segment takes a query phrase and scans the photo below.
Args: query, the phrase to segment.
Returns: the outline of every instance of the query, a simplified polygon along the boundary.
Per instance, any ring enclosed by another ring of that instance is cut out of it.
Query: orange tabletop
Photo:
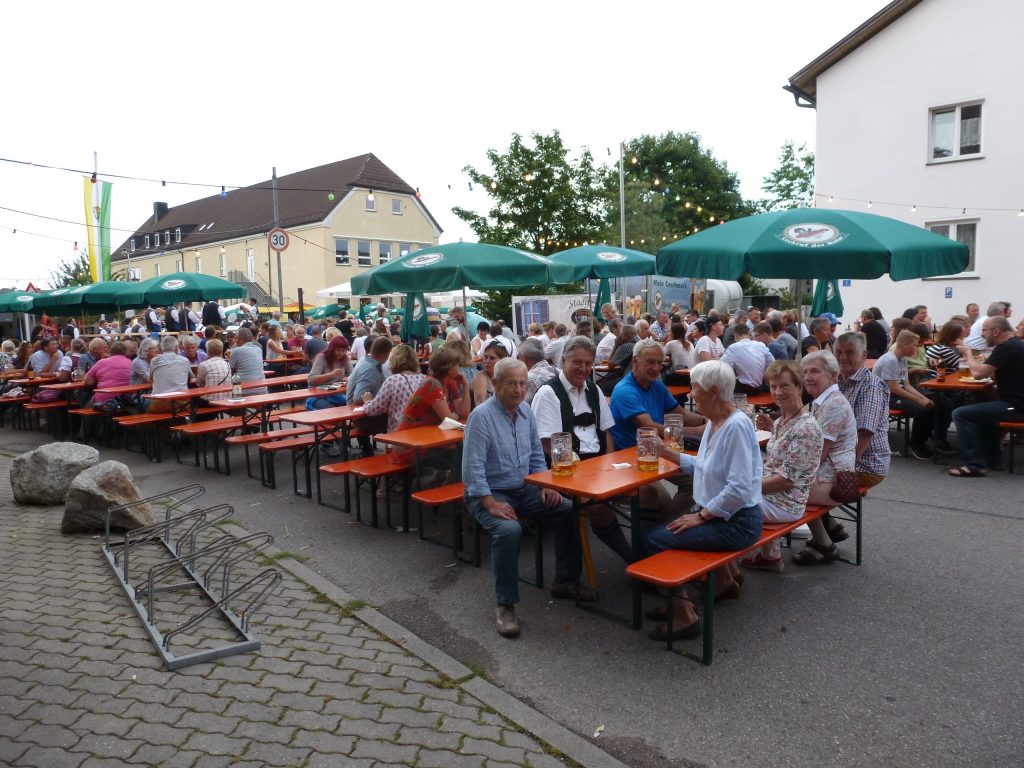
[[[938,391],[953,391],[982,392],[994,385],[992,381],[981,382],[975,381],[965,381],[962,377],[971,375],[969,371],[965,370],[948,373],[941,377],[925,381],[919,382],[918,386],[923,389],[930,389]]]
[[[83,379],[79,381],[72,381],[59,383],[45,384],[40,387],[42,389],[61,391],[76,390],[87,388],[87,385]]]
[[[296,424],[307,426],[329,426],[361,417],[364,413],[362,407],[351,405],[335,407],[289,414],[281,416],[281,420]]]
[[[525,479],[528,483],[555,490],[566,495],[579,496],[600,500],[631,492],[650,483],[670,477],[680,472],[679,465],[659,457],[657,471],[640,471],[637,467],[637,448],[627,448],[577,462],[572,476],[555,476],[550,469],[529,475]],[[629,468],[615,469],[612,465],[618,463],[629,463]]]
[[[668,385],[668,389],[670,393],[673,397],[678,397],[686,395],[691,391],[691,387],[686,385]]]
[[[250,395],[239,399],[221,400],[217,401],[217,405],[226,409],[247,408],[260,408],[328,394],[324,391],[317,388],[307,388],[309,389],[291,390],[262,394]]]
[[[10,380],[13,385],[24,387],[29,386],[39,386],[53,382],[56,378],[56,374],[48,374],[50,375],[37,376],[33,378],[14,378]]]
[[[424,426],[385,434],[379,434],[374,437],[375,441],[403,447],[419,449],[426,449],[456,445],[462,442],[464,435],[463,429],[442,430],[437,426]]]
[[[233,386],[229,384],[225,384],[207,387],[198,387],[170,392],[148,395],[150,399],[182,401],[230,392]],[[275,388],[292,384],[305,384],[308,378],[302,374],[277,378],[273,382],[265,381],[254,381],[242,382],[241,386],[243,390],[265,387]]]
[[[95,390],[98,393],[118,395],[126,394],[141,393],[148,391],[151,385],[147,382],[142,384],[127,385],[99,388]]]
[[[25,376],[25,369],[17,369],[0,373],[0,380],[5,380],[21,378]]]

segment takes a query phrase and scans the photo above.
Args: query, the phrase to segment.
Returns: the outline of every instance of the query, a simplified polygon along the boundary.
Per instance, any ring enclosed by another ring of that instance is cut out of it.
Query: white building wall
[[[1024,218],[1016,215],[1024,206],[1024,89],[1019,81],[1024,70],[1024,48],[1019,37],[1024,25],[1024,4],[1000,0],[926,0],[817,78],[816,186],[818,207],[868,211],[918,224],[977,219],[976,272],[971,276],[897,282],[888,279],[856,281],[841,290],[845,307],[844,326],[866,306],[879,306],[887,319],[916,304],[927,304],[937,324],[976,301],[984,308],[992,300],[1009,300],[1024,314]],[[929,112],[931,108],[982,99],[982,155],[980,159],[930,163]]]

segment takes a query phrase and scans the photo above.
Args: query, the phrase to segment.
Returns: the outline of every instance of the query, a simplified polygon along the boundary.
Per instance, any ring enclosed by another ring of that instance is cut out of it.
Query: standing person
[[[259,381],[265,381],[263,362],[263,354],[260,346],[253,341],[253,335],[250,329],[243,327],[236,332],[235,346],[232,350],[229,362],[232,374],[238,373],[242,382]],[[247,394],[265,394],[267,391],[266,387],[257,387],[247,390]]]
[[[142,315],[145,326],[152,339],[159,339],[160,332],[164,329],[156,309],[150,304],[148,304]]]
[[[462,307],[457,306],[451,308],[447,325],[448,336],[450,336],[453,330],[456,331],[461,338],[468,343],[471,338],[466,322],[466,310]]]
[[[248,311],[249,317],[253,323],[259,323],[259,309],[257,300],[253,297],[249,297],[248,302]]]
[[[175,307],[172,305],[168,305],[163,312],[163,322],[164,330],[175,333],[181,330],[178,324]]]
[[[976,378],[995,377],[998,399],[957,408],[953,413],[964,464],[960,467],[948,470],[950,475],[956,477],[980,477],[986,474],[985,468],[998,469],[1002,466],[998,424],[1003,421],[1024,421],[1024,340],[1016,336],[1008,319],[1004,316],[988,316],[984,321],[982,332],[984,339],[994,349],[985,362],[979,362],[974,355],[974,350],[965,344],[958,349],[964,357],[971,375]]]
[[[201,317],[195,313],[190,303],[183,303],[177,314],[177,320],[180,331],[194,332],[201,325]]]
[[[549,592],[556,597],[593,601],[593,592],[579,583],[581,562],[575,529],[575,516],[571,502],[554,491],[524,483],[526,475],[544,470],[546,465],[536,420],[530,408],[523,403],[527,381],[526,367],[517,360],[506,358],[496,366],[496,396],[473,411],[465,430],[463,468],[467,508],[491,537],[491,556],[495,590],[497,631],[504,637],[516,637],[520,632],[520,624],[516,611],[518,600],[518,559],[523,530],[518,520],[536,518],[539,523],[550,522],[555,529],[556,575]]]
[[[749,547],[757,541],[762,530],[761,492],[762,464],[759,446],[750,419],[733,406],[735,376],[730,366],[720,361],[699,363],[691,372],[692,396],[698,411],[709,420],[696,457],[674,451],[659,440],[659,454],[678,464],[684,473],[693,477],[693,507],[649,534],[645,542],[645,553],[651,555],[669,549],[709,551],[727,551]],[[674,596],[673,625],[658,625],[649,635],[653,640],[682,639],[700,636],[702,629],[693,604],[681,591]],[[735,599],[741,596],[738,565],[731,563],[715,570],[716,599]],[[663,620],[667,618],[663,608],[648,613],[648,617]]]
[[[766,375],[773,399],[780,410],[780,416],[774,421],[764,413],[757,416],[758,429],[770,428],[772,433],[767,445],[761,484],[763,522],[771,524],[787,523],[798,520],[803,516],[811,482],[817,469],[822,447],[822,433],[817,421],[803,406],[802,395],[803,380],[800,366],[794,361],[776,361],[768,368]],[[784,568],[780,541],[776,539],[741,560],[741,565],[748,568],[781,572]]]
[[[209,300],[202,308],[201,320],[204,326],[208,327],[213,326],[224,327],[225,323],[224,308],[219,305],[216,300]]]
[[[916,354],[919,343],[919,336],[912,331],[906,330],[900,332],[896,339],[894,350],[886,353],[876,361],[873,372],[876,376],[887,384],[890,392],[890,409],[901,410],[909,418],[913,419],[908,448],[911,454],[921,460],[931,459],[933,454],[926,444],[934,429],[934,402],[910,384],[907,360]]]

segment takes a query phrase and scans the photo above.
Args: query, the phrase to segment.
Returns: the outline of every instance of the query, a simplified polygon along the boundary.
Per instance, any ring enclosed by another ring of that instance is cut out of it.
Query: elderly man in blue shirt
[[[505,357],[494,366],[495,394],[472,412],[465,429],[463,471],[467,507],[491,537],[491,556],[497,602],[496,623],[500,635],[513,638],[521,632],[515,606],[518,601],[518,558],[523,531],[519,520],[536,519],[541,524],[549,524],[555,529],[556,575],[550,591],[553,596],[593,601],[593,592],[579,583],[581,563],[575,528],[575,515],[571,502],[555,491],[524,483],[526,475],[547,469],[534,413],[524,402],[528,379],[526,366],[518,360]]]

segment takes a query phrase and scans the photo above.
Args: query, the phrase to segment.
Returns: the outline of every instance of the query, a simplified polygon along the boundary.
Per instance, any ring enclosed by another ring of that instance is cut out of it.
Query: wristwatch
[[[705,522],[709,522],[711,518],[705,517],[704,514],[704,510],[703,508],[699,510],[698,511],[698,515],[701,520]]]

